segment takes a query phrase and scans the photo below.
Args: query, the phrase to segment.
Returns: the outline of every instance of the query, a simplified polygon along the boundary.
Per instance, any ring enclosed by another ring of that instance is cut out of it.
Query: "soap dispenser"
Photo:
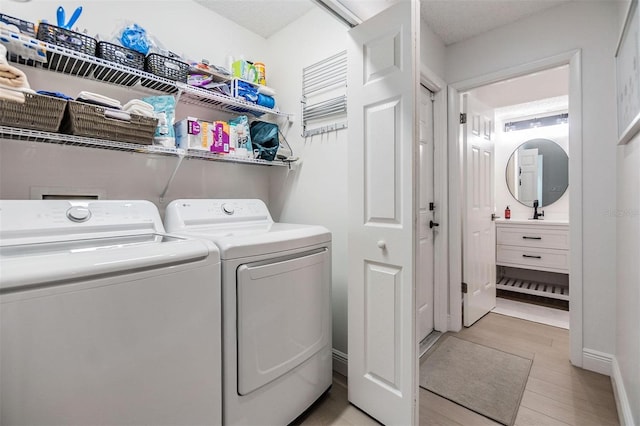
[[[510,219],[511,215],[511,212],[509,206],[507,206],[505,210],[505,211],[504,215],[505,219]]]

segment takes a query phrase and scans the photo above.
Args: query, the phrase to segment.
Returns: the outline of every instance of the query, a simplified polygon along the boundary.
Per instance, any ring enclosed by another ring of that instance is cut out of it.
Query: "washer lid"
[[[0,247],[0,267],[2,271],[0,278],[0,290],[7,290],[49,283],[62,283],[95,276],[104,276],[135,272],[145,269],[171,266],[177,264],[201,260],[214,255],[214,262],[219,260],[218,250],[212,242],[157,234],[141,235],[34,244],[19,244]]]
[[[209,241],[193,241],[183,238],[164,235],[164,229],[156,206],[148,201],[80,200],[0,200],[0,290],[5,291],[22,287],[74,280],[91,276],[103,276],[126,273],[147,268],[168,266],[215,256],[214,262],[219,260],[218,249]]]
[[[273,253],[322,244],[327,244],[331,242],[331,233],[325,228],[321,226],[280,223],[271,223],[258,225],[237,227],[229,227],[225,229],[200,227],[188,229],[180,234],[198,238],[205,238],[214,242],[219,247],[221,259],[225,260]]]
[[[104,200],[0,200],[0,246],[34,243],[42,243],[141,234],[164,233],[164,229],[157,207],[149,201],[139,200],[126,201]]]

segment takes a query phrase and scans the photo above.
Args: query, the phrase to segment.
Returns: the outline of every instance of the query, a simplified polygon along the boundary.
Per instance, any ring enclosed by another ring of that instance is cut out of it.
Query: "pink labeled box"
[[[210,152],[223,153],[229,153],[230,148],[229,143],[230,139],[229,132],[229,123],[222,121],[215,121],[212,126],[211,130],[213,134],[213,142],[210,148]]]

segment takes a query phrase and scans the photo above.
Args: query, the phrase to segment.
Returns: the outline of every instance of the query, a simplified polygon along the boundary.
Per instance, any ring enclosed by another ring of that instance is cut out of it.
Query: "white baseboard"
[[[332,348],[333,356],[333,370],[347,377],[348,375],[348,355],[342,352]]]
[[[629,400],[624,385],[621,372],[616,358],[614,355],[612,362],[612,369],[611,380],[618,413],[619,421],[622,426],[632,426],[636,424],[634,421]]]
[[[583,357],[582,368],[588,370],[592,371],[609,376],[611,376],[612,370],[612,365],[613,355],[589,349],[583,348]]]

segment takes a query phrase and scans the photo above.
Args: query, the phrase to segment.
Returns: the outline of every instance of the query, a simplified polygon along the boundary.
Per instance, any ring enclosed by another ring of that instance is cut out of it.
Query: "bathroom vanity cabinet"
[[[569,222],[562,222],[539,220],[501,220],[496,222],[496,243],[497,289],[519,292],[569,301],[569,282],[568,278],[570,253],[569,234]]]

